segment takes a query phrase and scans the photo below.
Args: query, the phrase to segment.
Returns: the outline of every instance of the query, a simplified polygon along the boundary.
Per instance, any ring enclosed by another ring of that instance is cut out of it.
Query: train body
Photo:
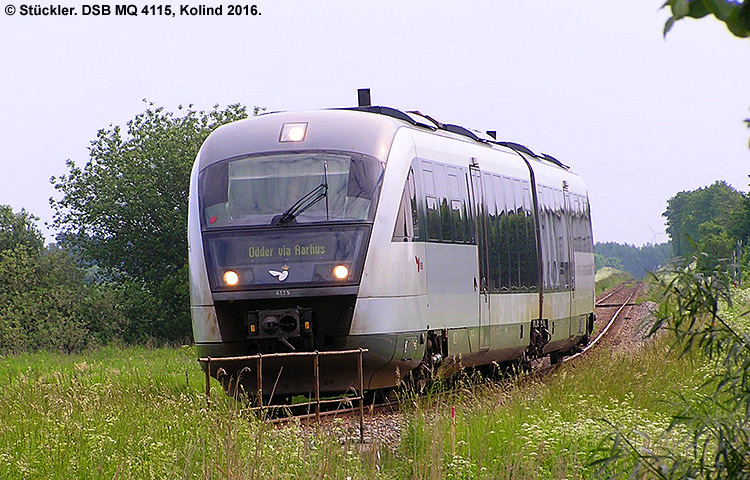
[[[586,342],[593,326],[594,292],[594,260],[588,197],[582,180],[554,158],[458,126],[441,124],[420,114],[381,107],[367,107],[265,114],[217,128],[201,147],[192,172],[188,229],[192,323],[198,354],[212,357],[211,374],[237,379],[249,392],[257,389],[255,374],[240,375],[244,367],[255,368],[255,363],[221,362],[221,357],[305,351],[326,351],[366,348],[363,365],[366,390],[395,386],[411,372],[421,377],[452,373],[460,368],[496,364],[551,354],[553,362]],[[281,356],[264,361],[263,391],[281,396],[308,393],[314,388],[310,360]],[[321,391],[342,392],[355,385],[357,362],[353,357],[320,358]]]

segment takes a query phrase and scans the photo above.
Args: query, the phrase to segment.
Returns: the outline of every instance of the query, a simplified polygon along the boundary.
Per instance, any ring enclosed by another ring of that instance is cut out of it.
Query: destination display
[[[335,228],[327,227],[287,228],[280,227],[252,232],[210,234],[205,237],[206,257],[210,266],[209,275],[213,288],[223,290],[227,287],[222,281],[224,273],[231,270],[239,276],[239,282],[232,289],[240,288],[244,285],[277,287],[281,284],[287,286],[328,283],[347,284],[358,282],[361,272],[366,238],[369,230],[369,226],[339,226]],[[343,278],[334,278],[333,268],[344,265],[348,274]]]

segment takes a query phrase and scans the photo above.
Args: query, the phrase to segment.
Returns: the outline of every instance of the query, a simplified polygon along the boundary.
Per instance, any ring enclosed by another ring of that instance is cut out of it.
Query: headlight
[[[223,276],[223,279],[226,285],[231,286],[236,286],[239,282],[240,278],[238,274],[235,272],[230,270],[230,271],[225,272]]]
[[[349,274],[349,269],[344,265],[337,265],[337,266],[333,268],[333,274],[335,278],[339,280],[343,280],[347,278]]]
[[[308,123],[304,123],[287,123],[283,124],[279,139],[279,142],[300,142],[305,139],[307,127]]]

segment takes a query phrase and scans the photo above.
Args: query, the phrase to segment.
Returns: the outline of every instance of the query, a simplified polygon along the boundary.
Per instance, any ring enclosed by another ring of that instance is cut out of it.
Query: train
[[[594,325],[594,257],[589,199],[583,180],[561,161],[516,143],[496,140],[497,134],[440,122],[420,112],[371,105],[368,92],[361,92],[357,107],[266,113],[219,127],[203,142],[191,172],[188,225],[191,314],[194,340],[199,356],[212,358],[207,372],[227,385],[282,398],[310,394],[318,381],[321,393],[334,394],[357,388],[357,359],[344,356],[321,356],[317,380],[308,358],[277,354],[365,349],[361,359],[364,390],[369,392],[452,374],[462,369],[527,364],[533,359],[548,356],[553,364],[587,344]],[[251,373],[257,363],[221,359],[263,354],[263,377]]]

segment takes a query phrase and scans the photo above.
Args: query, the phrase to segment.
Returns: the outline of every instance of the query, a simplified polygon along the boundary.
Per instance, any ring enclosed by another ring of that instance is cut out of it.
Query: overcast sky
[[[67,173],[66,158],[85,165],[88,147],[99,129],[124,124],[145,109],[144,98],[170,110],[190,102],[203,109],[235,103],[264,106],[269,110],[293,110],[356,105],[356,88],[371,87],[373,104],[419,110],[441,121],[481,130],[497,130],[499,139],[515,141],[556,157],[580,173],[589,188],[596,241],[614,241],[639,245],[666,240],[662,215],[668,199],[679,191],[695,189],[721,179],[746,192],[750,170],[749,131],[741,120],[750,117],[750,41],[735,38],[716,20],[678,22],[665,40],[661,34],[668,12],[660,9],[663,0],[629,2],[553,1],[381,1],[376,2],[259,0],[260,17],[244,17],[222,17],[82,16],[79,0],[58,0],[53,4],[77,8],[78,16],[36,17],[0,14],[0,203],[26,209],[48,223],[53,216],[47,200],[56,194],[48,178]],[[45,229],[49,241],[55,233]]]

